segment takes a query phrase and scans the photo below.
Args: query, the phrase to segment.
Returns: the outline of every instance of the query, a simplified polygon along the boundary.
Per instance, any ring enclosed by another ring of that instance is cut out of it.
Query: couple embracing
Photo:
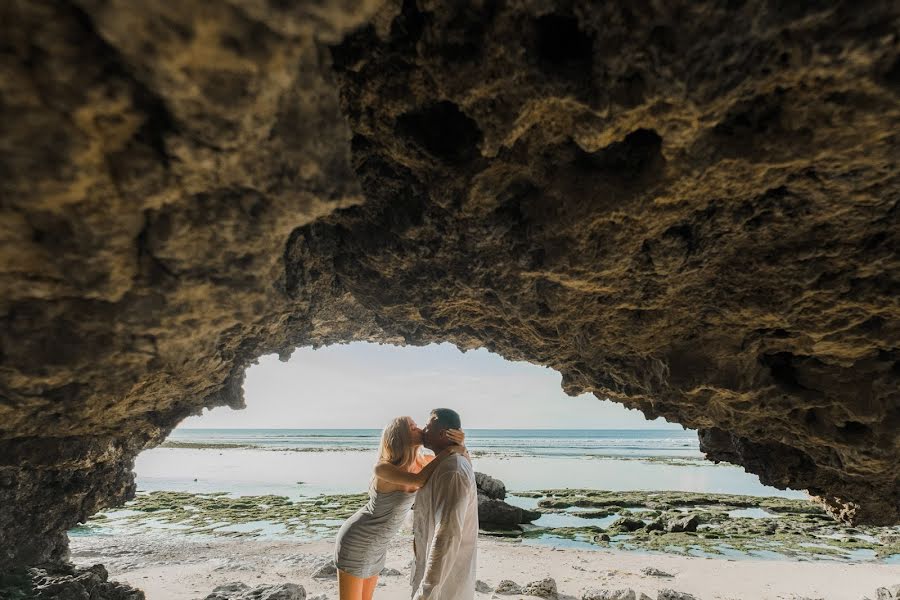
[[[473,600],[475,591],[476,571],[476,548],[478,529],[477,495],[474,471],[466,449],[459,416],[454,410],[434,409],[425,427],[421,430],[409,416],[396,418],[383,430],[378,459],[370,485],[368,503],[345,522],[337,535],[335,557],[338,574],[340,600],[371,600],[379,574],[385,565],[387,545],[399,529],[410,509],[414,511],[414,566],[411,578],[413,600]],[[420,454],[421,445],[433,451],[433,457]]]

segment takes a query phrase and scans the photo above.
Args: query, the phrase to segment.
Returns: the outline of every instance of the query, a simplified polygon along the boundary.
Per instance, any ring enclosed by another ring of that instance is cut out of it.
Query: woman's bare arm
[[[450,447],[441,452],[420,471],[417,473],[412,473],[398,466],[388,463],[380,463],[375,466],[375,474],[378,478],[391,483],[419,488],[423,486],[442,460],[454,453],[460,453],[459,447]]]

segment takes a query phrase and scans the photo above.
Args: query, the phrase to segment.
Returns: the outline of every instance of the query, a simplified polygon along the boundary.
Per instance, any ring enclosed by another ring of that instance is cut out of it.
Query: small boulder
[[[646,525],[642,520],[631,517],[621,517],[610,525],[609,529],[616,529],[621,531],[632,532],[642,528]]]
[[[670,533],[687,532],[692,532],[696,531],[700,521],[697,515],[692,514],[683,517],[672,519],[667,526],[667,531]]]
[[[622,588],[624,589],[607,590],[609,589],[595,589],[584,592],[582,596],[582,600],[636,600],[636,594],[634,590]]]
[[[249,591],[242,600],[306,600],[306,593],[303,587],[293,583],[281,583],[279,584],[258,586]]]
[[[541,580],[528,583],[522,589],[522,594],[554,600],[558,598],[557,585],[553,578],[546,578]]]
[[[505,484],[501,481],[483,473],[475,472],[476,487],[478,492],[492,499],[504,500],[506,496],[506,491]]]
[[[487,583],[481,580],[476,580],[475,588],[476,592],[483,593],[490,593],[495,590]]]
[[[511,505],[502,500],[490,498],[484,494],[478,493],[478,510],[479,522],[485,525],[506,528],[513,528],[522,523],[529,523],[540,517],[541,513],[533,511],[523,510],[522,508]]]
[[[102,565],[95,565],[85,568],[67,564],[52,564],[28,569],[27,576],[30,582],[24,583],[25,588],[18,590],[14,588],[3,588],[11,593],[22,592],[22,598],[53,599],[67,599],[78,600],[92,598],[99,598],[111,600],[144,600],[145,596],[143,592],[117,582],[108,581],[108,573]],[[15,598],[21,597],[16,593]]]
[[[291,583],[284,583],[268,585],[262,585],[252,588],[245,584],[238,582],[233,582],[215,588],[204,600],[306,600],[306,593],[304,587]]]
[[[657,600],[698,600],[696,597],[690,594],[676,591],[669,589],[663,589],[658,591]]]
[[[236,597],[251,589],[248,585],[241,582],[232,582],[215,587],[211,593],[204,598],[204,600],[228,600]]]
[[[666,528],[660,519],[656,519],[646,524],[644,529],[648,532],[659,531],[664,531]]]
[[[549,499],[543,499],[538,502],[538,506],[542,508],[557,509],[564,509],[572,507],[572,503],[563,500]]]
[[[497,594],[506,595],[513,595],[522,593],[522,588],[518,584],[513,581],[509,580],[502,580],[493,591]]]
[[[611,542],[611,538],[608,534],[604,533],[603,533],[598,535],[594,536],[593,540],[596,542]]]
[[[659,577],[673,577],[673,575],[661,570],[654,567],[645,567],[641,569],[641,573],[648,576]]]
[[[332,559],[329,559],[322,563],[313,570],[311,577],[318,579],[335,577],[337,574],[337,569]]]
[[[400,576],[403,574],[399,570],[392,568],[384,567],[380,573],[380,576],[385,577],[393,577]]]
[[[896,584],[888,587],[884,587],[876,589],[876,600],[900,600],[900,584]]]

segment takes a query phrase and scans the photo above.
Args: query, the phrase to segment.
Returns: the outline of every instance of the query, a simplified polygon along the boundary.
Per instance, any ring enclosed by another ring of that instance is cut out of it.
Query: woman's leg
[[[377,583],[379,575],[375,575],[371,577],[363,580],[362,579],[363,584],[362,591],[362,600],[372,600],[372,599]]]
[[[363,596],[363,587],[366,580],[356,577],[339,569],[338,568],[339,600],[362,600]]]

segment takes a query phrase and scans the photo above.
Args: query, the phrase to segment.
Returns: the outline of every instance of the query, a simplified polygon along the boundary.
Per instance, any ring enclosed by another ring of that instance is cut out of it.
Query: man
[[[414,506],[414,542],[415,564],[412,576],[413,600],[473,600],[475,595],[476,569],[476,547],[478,531],[478,505],[474,471],[470,461],[465,455],[454,454],[440,464],[423,487],[419,489]],[[448,409],[434,409],[423,431],[423,446],[437,453],[454,443],[446,435],[447,429],[461,429],[460,417],[455,411]]]

